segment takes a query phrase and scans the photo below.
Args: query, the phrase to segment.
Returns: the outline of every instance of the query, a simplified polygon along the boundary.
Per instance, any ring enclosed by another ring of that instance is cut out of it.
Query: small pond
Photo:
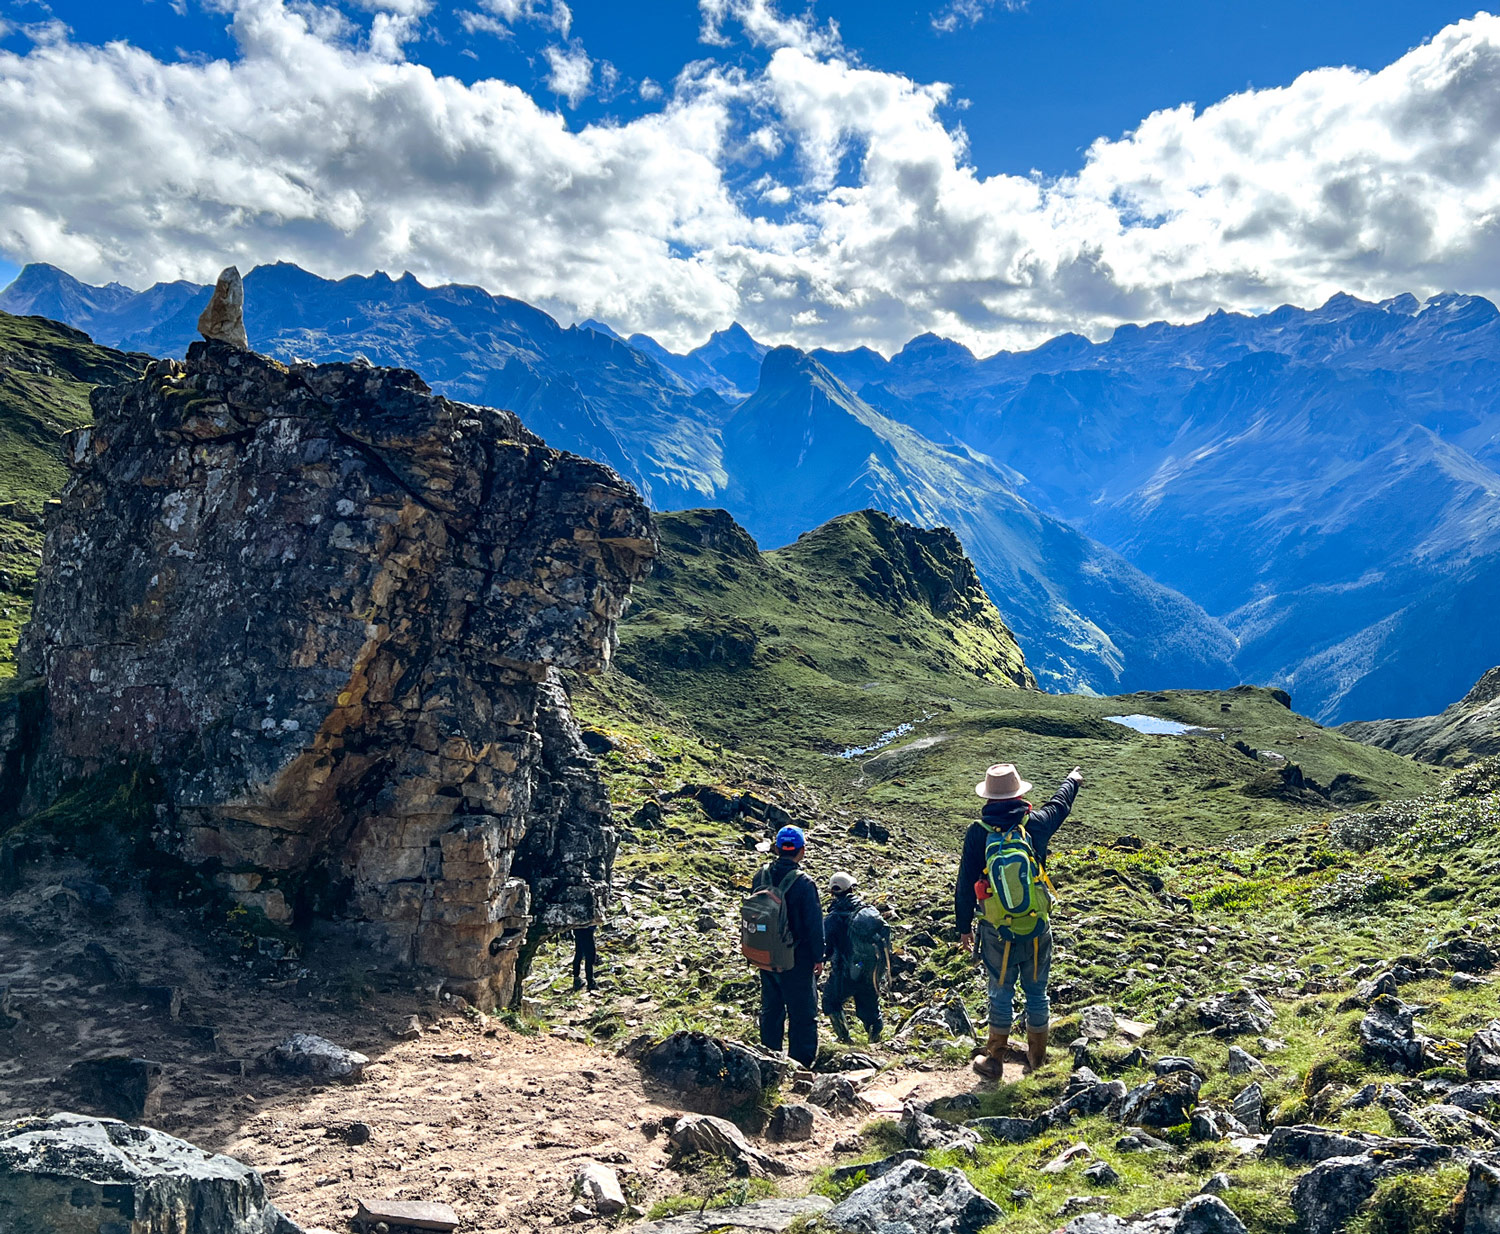
[[[1122,725],[1141,733],[1155,735],[1181,735],[1207,731],[1200,727],[1142,714],[1130,714],[1104,717],[1108,721]]]

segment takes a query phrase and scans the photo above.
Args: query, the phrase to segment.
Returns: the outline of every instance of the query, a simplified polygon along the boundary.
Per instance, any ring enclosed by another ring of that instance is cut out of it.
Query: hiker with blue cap
[[[760,970],[762,1000],[760,1030],[761,1043],[772,1052],[780,1052],[785,1038],[788,1056],[809,1067],[817,1054],[817,977],[821,973],[824,944],[823,919],[819,894],[813,880],[799,869],[805,853],[806,837],[802,829],[791,825],[779,829],[774,842],[775,859],[757,873],[741,910],[742,954]]]

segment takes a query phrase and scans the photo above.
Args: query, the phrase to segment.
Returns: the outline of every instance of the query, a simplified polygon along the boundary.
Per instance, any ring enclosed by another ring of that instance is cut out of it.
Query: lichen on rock
[[[40,808],[64,783],[127,759],[150,762],[166,788],[154,842],[213,875],[239,902],[281,922],[329,922],[401,962],[443,973],[450,989],[486,1007],[513,995],[516,950],[533,919],[550,931],[597,920],[615,843],[607,798],[569,709],[558,672],[607,666],[629,590],[655,556],[650,517],[637,493],[605,466],[548,448],[510,414],[435,397],[414,373],[354,363],[287,366],[221,342],[198,342],[183,363],[156,361],[140,381],[94,391],[95,424],[72,435],[72,477],[50,519],[32,623],[22,643],[23,670],[44,677],[47,701],[27,805]]]

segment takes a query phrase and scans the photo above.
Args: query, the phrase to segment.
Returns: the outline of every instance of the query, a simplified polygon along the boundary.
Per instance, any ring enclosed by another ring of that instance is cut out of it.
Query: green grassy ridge
[[[45,503],[60,490],[68,474],[63,453],[63,433],[90,422],[89,392],[95,385],[116,383],[138,377],[149,357],[122,353],[95,344],[82,332],[43,318],[0,313],[0,677],[14,674],[13,653],[22,626],[29,617],[31,593],[40,559],[43,537],[40,514]]]
[[[1240,753],[1234,743],[1280,754],[1325,788],[1343,777],[1341,796],[1386,799],[1426,793],[1441,773],[1321,726],[1287,708],[1273,691],[1241,687],[1230,691],[1175,690],[1104,698],[1018,689],[1014,643],[976,581],[945,606],[935,606],[911,577],[972,579],[972,568],[944,556],[940,569],[913,569],[902,535],[931,536],[869,512],[836,519],[783,549],[765,553],[721,510],[659,516],[664,558],[658,572],[639,586],[620,630],[619,671],[670,713],[710,740],[774,763],[787,775],[848,810],[876,812],[951,847],[973,813],[972,787],[990,762],[1015,761],[1043,796],[1076,763],[1090,774],[1069,831],[1076,842],[1132,832],[1190,842],[1302,827],[1340,805],[1312,793],[1284,791],[1277,764]],[[1145,736],[1105,719],[1123,713],[1143,713],[1215,730],[1210,736]],[[912,732],[869,757],[845,760],[832,756],[910,722]]]

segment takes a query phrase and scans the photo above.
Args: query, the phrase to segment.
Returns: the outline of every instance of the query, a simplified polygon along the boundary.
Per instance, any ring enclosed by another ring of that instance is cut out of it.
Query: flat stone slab
[[[450,1207],[443,1203],[360,1199],[354,1221],[357,1227],[370,1230],[379,1222],[411,1229],[449,1234],[456,1229],[459,1223],[458,1214]]]
[[[771,1198],[741,1206],[688,1214],[642,1223],[629,1227],[630,1234],[705,1234],[720,1230],[749,1231],[759,1234],[781,1234],[800,1218],[809,1215],[820,1215],[833,1207],[833,1202],[825,1196],[812,1195],[793,1199]]]

